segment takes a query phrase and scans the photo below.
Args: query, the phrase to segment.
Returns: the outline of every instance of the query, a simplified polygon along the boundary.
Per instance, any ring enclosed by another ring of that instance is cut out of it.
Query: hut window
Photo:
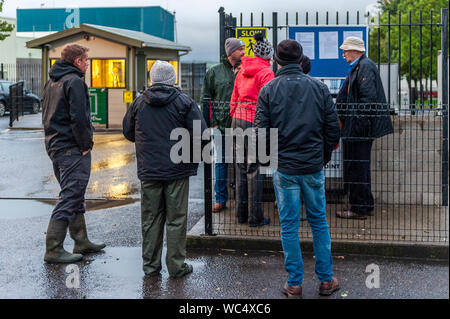
[[[92,76],[92,87],[122,88],[126,88],[125,77],[125,59],[92,59],[92,64],[91,68]]]
[[[157,60],[152,60],[148,59],[147,62],[147,85],[150,86],[152,85],[150,78],[150,71],[153,65],[156,61]],[[174,68],[176,72],[176,81],[175,85],[178,85],[179,80],[178,71],[178,61],[174,60],[168,60],[170,61],[165,61],[171,64]]]

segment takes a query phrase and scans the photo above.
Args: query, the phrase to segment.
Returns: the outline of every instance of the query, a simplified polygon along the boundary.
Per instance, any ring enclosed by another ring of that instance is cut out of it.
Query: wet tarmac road
[[[104,240],[107,245],[104,253],[89,255],[78,264],[80,288],[68,288],[66,284],[71,273],[66,273],[66,265],[47,265],[43,261],[45,233],[48,221],[59,187],[53,175],[50,161],[45,153],[42,131],[0,131],[1,164],[0,172],[0,298],[238,298],[268,298],[273,299],[284,298],[279,289],[286,279],[282,252],[266,252],[219,250],[188,250],[188,262],[194,265],[194,272],[183,279],[170,279],[163,260],[163,270],[160,277],[145,278],[141,269],[141,247],[139,189],[133,145],[122,138],[120,134],[96,134],[93,155],[93,168],[87,196],[94,200],[88,201],[87,224],[91,240]],[[342,289],[329,298],[448,298],[448,263],[390,259],[360,256],[334,256],[335,274],[341,281]],[[201,218],[203,209],[202,169],[198,177],[191,177],[188,222],[188,230]],[[304,298],[318,298],[313,255],[304,254],[305,267]],[[367,277],[366,266],[373,263],[380,267],[380,288],[368,289],[365,284]],[[73,241],[67,236],[65,244],[67,250],[72,249]]]
[[[103,240],[108,244],[103,253],[87,255],[84,261],[76,264],[80,273],[79,288],[68,288],[66,284],[70,274],[65,272],[67,265],[48,265],[43,262],[45,233],[49,216],[30,216],[22,218],[0,218],[0,240],[1,244],[0,259],[0,298],[194,298],[284,299],[279,289],[286,277],[283,265],[283,254],[279,252],[268,252],[221,250],[188,250],[187,261],[194,266],[194,272],[183,279],[169,279],[163,256],[163,269],[160,277],[145,278],[142,271],[140,221],[140,204],[137,202],[129,205],[90,211],[85,215],[91,240]],[[448,263],[392,259],[362,256],[334,256],[334,273],[341,280],[342,289],[330,298],[348,299],[353,298],[448,298]],[[317,292],[318,281],[314,273],[314,259],[312,255],[304,253],[305,266],[304,299],[320,298]],[[365,284],[367,278],[366,267],[370,264],[377,264],[380,270],[380,288],[368,289]],[[68,251],[74,246],[72,240],[67,236],[65,246]]]

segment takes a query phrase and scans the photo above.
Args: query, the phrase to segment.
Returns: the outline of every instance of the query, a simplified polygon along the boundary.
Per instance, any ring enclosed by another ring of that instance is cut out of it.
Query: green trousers
[[[161,268],[161,259],[164,237],[164,225],[166,225],[167,247],[166,262],[168,270],[170,276],[175,276],[183,271],[183,266],[186,254],[186,240],[187,218],[189,183],[189,178],[170,181],[149,181],[141,182],[142,195],[141,204],[141,220],[143,243],[142,249],[143,265],[143,270],[146,275],[159,275]]]

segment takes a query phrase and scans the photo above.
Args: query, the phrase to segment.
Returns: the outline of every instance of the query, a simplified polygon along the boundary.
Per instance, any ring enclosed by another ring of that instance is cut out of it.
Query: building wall
[[[37,49],[32,49],[26,48],[26,42],[32,40],[34,37],[24,37],[16,35],[16,27],[11,33],[4,41],[0,41],[0,63],[7,64],[16,64],[18,59],[41,59],[41,50]],[[0,19],[9,23],[10,24],[16,25],[16,19],[12,18],[2,17]]]
[[[52,47],[49,51],[49,57],[50,59],[54,58],[59,59],[61,56],[61,52],[65,45],[72,43],[80,44],[89,48],[89,58],[120,58],[127,59],[127,51],[126,46],[109,41],[98,37],[90,36],[89,41],[83,38],[81,34],[76,35],[72,36],[52,43]],[[89,65],[88,69],[85,77],[86,83],[90,88],[91,84],[91,65]]]
[[[121,128],[123,119],[127,109],[127,104],[123,102],[123,95],[124,89],[108,89],[108,122],[109,128]]]
[[[100,58],[104,59],[111,58],[116,58],[127,59],[127,46],[113,42],[97,37],[91,35],[88,40],[84,39],[82,34],[78,34],[73,36],[53,42],[50,50],[49,51],[49,58],[59,59],[61,55],[61,52],[65,45],[72,43],[80,44],[89,48],[89,58]],[[112,88],[108,88],[108,124],[110,128],[117,128],[122,126],[122,120],[127,108],[127,104],[123,102],[123,88],[118,89]],[[85,76],[86,85],[91,88],[91,65],[90,63]]]
[[[103,7],[95,8],[52,8],[30,9],[17,9],[18,28],[18,32],[62,31],[69,28],[76,27],[83,23],[88,24],[92,24],[131,30],[142,32],[169,40],[174,42],[175,18],[173,14],[158,6],[148,6],[146,7],[111,7],[107,8]]]

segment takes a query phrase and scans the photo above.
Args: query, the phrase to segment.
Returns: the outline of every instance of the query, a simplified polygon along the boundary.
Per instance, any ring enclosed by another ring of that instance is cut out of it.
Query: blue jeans
[[[223,133],[222,140],[221,151],[216,143],[216,151],[218,155],[218,162],[215,163],[215,176],[216,180],[215,185],[215,189],[214,187],[215,193],[216,203],[223,204],[227,203],[228,197],[228,190],[227,186],[228,182],[228,165],[225,161],[225,136]]]
[[[314,251],[316,260],[315,271],[318,277],[321,282],[329,282],[332,278],[332,268],[331,243],[328,225],[326,218],[325,179],[323,169],[322,171],[313,174],[303,175],[289,175],[281,173],[278,171],[273,172],[273,181],[280,219],[282,244],[285,257],[285,268],[289,275],[288,285],[293,286],[299,286],[303,283],[304,267],[299,240],[299,234],[301,203],[300,194],[302,195],[306,209],[307,220],[312,230]]]

